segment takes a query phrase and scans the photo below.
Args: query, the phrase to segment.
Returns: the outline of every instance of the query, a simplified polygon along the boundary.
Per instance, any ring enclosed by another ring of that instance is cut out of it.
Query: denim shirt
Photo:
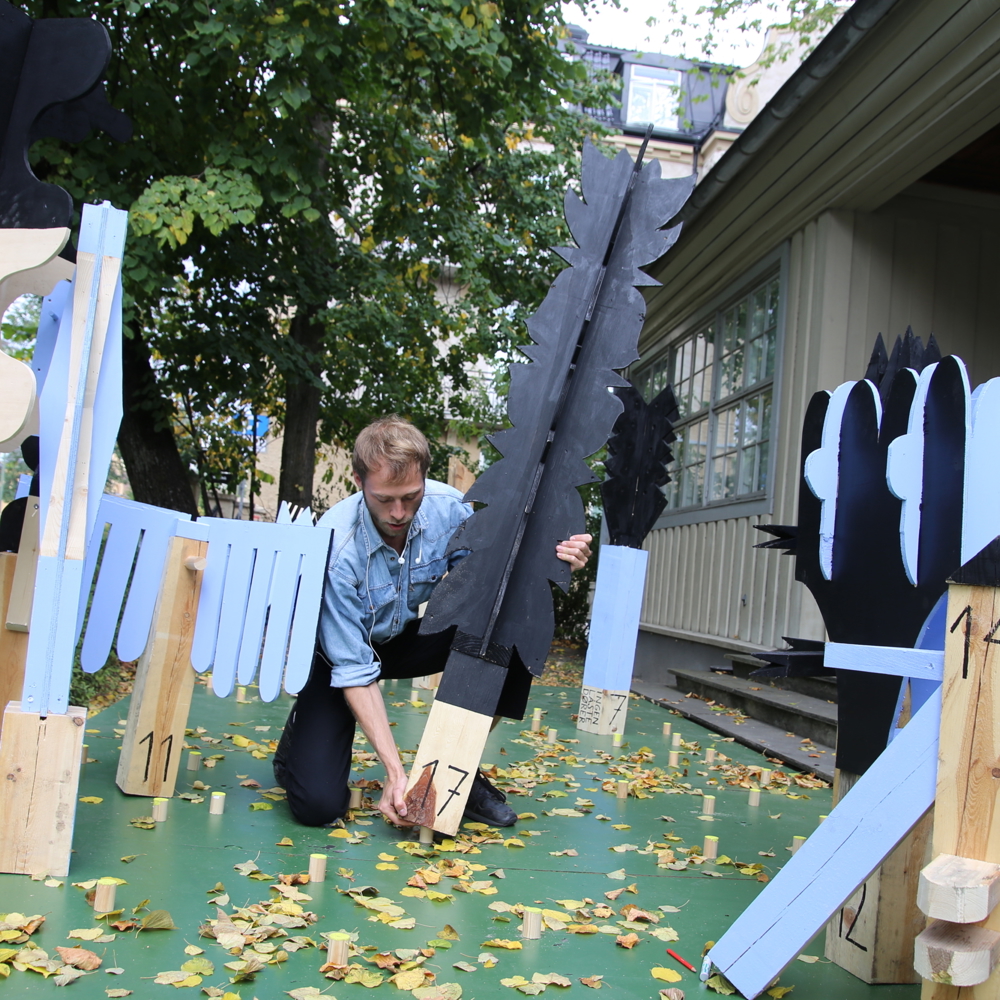
[[[409,529],[404,549],[401,555],[383,541],[373,523],[361,492],[342,500],[324,514],[318,524],[334,528],[333,544],[329,560],[319,624],[319,640],[323,651],[333,666],[331,685],[337,688],[368,685],[379,677],[379,664],[370,643],[383,643],[399,635],[408,623],[418,617],[420,605],[428,600],[442,576],[468,553],[458,552],[446,557],[446,548],[457,527],[473,512],[457,489],[431,479],[425,481],[425,494]]]

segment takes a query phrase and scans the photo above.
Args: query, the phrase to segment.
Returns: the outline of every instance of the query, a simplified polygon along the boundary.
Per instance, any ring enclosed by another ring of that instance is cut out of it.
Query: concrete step
[[[815,742],[804,746],[799,735],[788,735],[788,731],[753,718],[747,718],[741,722],[721,712],[716,712],[704,701],[694,697],[687,697],[677,688],[653,681],[633,679],[631,691],[646,700],[673,711],[704,726],[713,733],[732,738],[737,742],[766,756],[774,762],[778,761],[805,772],[812,772],[826,781],[833,781],[836,751],[830,746]]]
[[[835,677],[793,677],[758,679],[749,679],[749,673],[768,665],[762,661],[746,654],[724,654],[724,658],[732,662],[732,672],[735,677],[750,680],[755,686],[769,686],[804,694],[824,701],[837,702],[837,685]]]
[[[772,687],[726,674],[703,670],[680,668],[669,668],[679,691],[716,701],[785,732],[790,732],[828,747],[836,745],[837,717],[836,706],[826,701],[807,695]]]

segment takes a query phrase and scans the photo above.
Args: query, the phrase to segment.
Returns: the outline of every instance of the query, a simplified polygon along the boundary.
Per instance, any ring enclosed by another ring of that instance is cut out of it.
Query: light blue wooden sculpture
[[[117,655],[124,662],[137,660],[147,645],[170,540],[178,533],[178,523],[191,523],[190,515],[105,494],[101,499],[83,573],[83,585],[77,618],[77,634],[81,634],[90,593],[93,585],[93,597],[81,654],[81,665],[85,672],[94,673],[105,665],[118,630]],[[100,569],[95,586],[92,581],[99,561]],[[105,528],[108,536],[102,546]]]
[[[106,204],[84,205],[72,297],[61,310],[58,332],[39,399],[40,455],[40,542],[21,711],[42,715],[66,713],[86,547],[105,482],[121,417],[121,290],[120,271],[128,214]]]
[[[199,523],[208,525],[208,549],[191,655],[193,667],[200,672],[212,668],[214,692],[222,698],[230,694],[235,683],[250,684],[259,669],[260,696],[267,702],[276,698],[283,686],[288,693],[296,693],[304,686],[310,671],[332,529],[305,523],[275,524],[205,517]]]
[[[236,681],[243,686],[253,681],[259,667],[261,697],[272,701],[282,689],[294,694],[304,685],[310,669],[332,529],[313,527],[310,513],[304,510],[293,523],[287,510],[285,523],[250,522],[206,517],[194,522],[185,514],[106,495],[102,499],[83,577],[89,594],[96,566],[100,566],[86,623],[81,658],[84,670],[94,672],[104,666],[118,629],[117,654],[123,660],[137,660],[147,644],[170,540],[177,535],[207,540],[208,549],[192,649],[192,663],[199,672],[213,668],[213,691],[221,698],[230,694]],[[82,598],[78,612],[78,629],[82,628],[88,598]]]

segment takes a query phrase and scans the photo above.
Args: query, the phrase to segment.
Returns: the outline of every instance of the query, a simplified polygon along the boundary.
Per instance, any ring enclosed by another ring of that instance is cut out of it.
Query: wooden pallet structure
[[[863,689],[866,678],[902,679],[887,744],[851,785],[825,821],[706,955],[703,977],[716,967],[746,998],[759,996],[831,917],[826,953],[863,979],[893,975],[893,981],[924,981],[923,1000],[996,1000],[1000,995],[1000,913],[993,915],[1000,892],[1000,827],[992,827],[998,754],[992,704],[993,649],[1000,631],[1000,509],[995,501],[1000,483],[988,450],[1000,431],[1000,379],[991,380],[972,394],[960,359],[932,360],[919,371],[901,366],[882,388],[878,376],[847,385],[810,405],[803,445],[804,470],[798,527],[770,529],[801,562],[796,574],[818,594],[831,635],[845,612],[835,588],[866,562],[851,551],[863,542],[876,560],[893,556],[909,590],[884,567],[871,567],[882,601],[860,595],[914,644],[830,641],[822,652],[823,667]],[[892,510],[881,483],[897,503],[888,546],[879,513]],[[881,461],[883,476],[858,477],[859,467],[876,468]]]

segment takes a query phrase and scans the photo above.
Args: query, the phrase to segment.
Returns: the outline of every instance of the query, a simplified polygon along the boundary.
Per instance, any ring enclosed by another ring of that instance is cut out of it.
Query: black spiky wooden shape
[[[108,105],[102,81],[112,50],[107,30],[95,20],[84,18],[48,18],[35,20],[5,0],[0,0],[0,228],[37,229],[69,227],[73,208],[71,196],[58,186],[41,182],[30,170],[26,151],[35,140],[49,137],[71,142],[81,142],[93,128],[102,129],[121,142],[131,137],[130,119]]]
[[[636,360],[638,336],[645,316],[645,302],[637,288],[658,283],[639,269],[661,257],[678,238],[680,226],[663,230],[685,202],[694,184],[693,178],[662,179],[655,159],[639,170],[624,150],[610,160],[588,142],[583,149],[582,199],[570,190],[565,199],[566,218],[577,246],[556,251],[570,264],[555,280],[541,306],[526,324],[534,344],[522,350],[533,363],[512,365],[507,411],[513,426],[490,439],[504,457],[480,477],[465,499],[487,505],[465,522],[451,542],[451,549],[472,551],[437,587],[420,628],[425,633],[458,626],[453,649],[506,667],[516,649],[521,662],[535,675],[541,675],[554,628],[550,581],[567,589],[571,568],[555,556],[557,542],[585,529],[584,509],[576,486],[595,480],[584,459],[605,445],[622,405],[606,388],[626,384],[615,372]],[[447,696],[448,671],[438,697]]]
[[[913,647],[929,614],[945,590],[948,574],[960,566],[961,518],[965,431],[961,374],[953,359],[942,359],[933,336],[925,347],[909,328],[888,356],[879,335],[865,377],[877,387],[884,411],[879,425],[871,390],[861,382],[850,393],[841,426],[840,467],[832,579],[825,579],[820,568],[820,503],[800,473],[798,526],[760,526],[777,538],[759,546],[782,549],[796,557],[795,578],[807,586],[818,604],[831,642]],[[838,768],[862,774],[886,746],[898,699],[900,678],[841,670],[838,675]],[[925,413],[924,491],[922,509],[918,582],[914,587],[905,574],[899,540],[901,503],[885,484],[889,444],[906,432],[916,385],[914,372],[940,360],[929,389]],[[814,394],[804,419],[800,471],[810,453],[820,447],[823,424],[830,397],[825,391]],[[762,657],[773,664],[786,665],[788,675],[821,675],[821,651],[801,645],[785,664],[773,653]],[[760,676],[775,676],[772,667]]]
[[[674,457],[669,445],[677,439],[672,429],[679,413],[672,386],[668,386],[647,404],[638,390],[630,383],[613,391],[624,406],[608,441],[605,468],[607,475],[601,487],[606,527],[611,545],[639,548],[667,504],[662,489],[670,480],[667,468]]]

